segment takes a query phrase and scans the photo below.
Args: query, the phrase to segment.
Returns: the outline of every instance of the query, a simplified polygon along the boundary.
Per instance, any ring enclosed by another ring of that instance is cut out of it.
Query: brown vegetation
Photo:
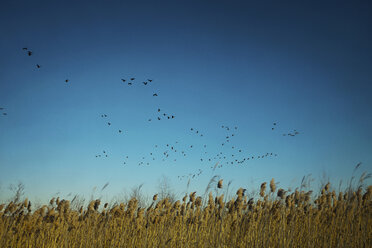
[[[27,199],[22,203],[0,204],[0,247],[150,247],[372,247],[372,186],[346,193],[330,191],[330,184],[325,185],[317,197],[313,199],[311,191],[297,191],[290,193],[282,189],[276,190],[274,179],[270,183],[270,192],[266,191],[266,182],[261,185],[259,199],[247,199],[244,189],[240,188],[233,199],[226,200],[223,195],[213,196],[212,191],[205,200],[194,192],[180,200],[172,202],[166,198],[157,201],[157,195],[154,195],[152,204],[146,208],[139,207],[137,198],[133,198],[127,202],[118,204],[108,208],[108,204],[101,205],[101,200],[91,201],[86,208],[81,207],[78,211],[72,209],[68,200],[52,199],[49,204],[33,211],[30,203]],[[216,186],[222,189],[222,180]]]

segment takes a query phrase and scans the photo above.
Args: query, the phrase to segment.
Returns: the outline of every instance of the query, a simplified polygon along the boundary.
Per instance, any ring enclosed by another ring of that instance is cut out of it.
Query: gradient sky
[[[187,180],[178,180],[177,176],[204,171],[201,175],[191,181],[190,189],[202,193],[212,175],[219,175],[226,181],[233,180],[233,187],[258,188],[260,183],[274,177],[281,187],[298,187],[303,175],[312,174],[317,180],[325,172],[334,183],[350,179],[353,169],[358,162],[363,162],[362,170],[371,172],[372,154],[372,46],[372,4],[367,1],[279,1],[258,1],[254,3],[243,1],[12,1],[0,3],[0,107],[6,108],[0,111],[0,198],[5,199],[9,196],[8,185],[23,181],[27,196],[47,199],[59,192],[63,198],[71,192],[89,195],[95,185],[100,189],[106,182],[110,183],[105,192],[106,197],[114,196],[123,190],[144,183],[144,191],[150,194],[155,193],[157,183],[163,174],[169,178],[174,189],[179,193],[186,189]],[[257,156],[242,164],[224,165],[214,171],[210,168],[219,160],[205,161],[220,151],[229,156],[243,150],[239,157]],[[175,119],[156,121],[158,108],[167,113],[175,115]],[[227,134],[222,125],[229,126],[236,134],[225,146],[221,146]],[[164,162],[161,155],[167,149],[166,144],[171,144],[178,148],[177,154],[168,149],[171,156]],[[132,86],[123,83],[120,78],[136,77]],[[301,133],[293,137],[281,135],[294,129]],[[107,158],[95,158],[104,150],[109,154]],[[191,132],[190,128],[198,129],[204,136],[199,136]],[[278,154],[260,159],[256,157],[267,153]],[[32,56],[28,56],[23,47],[33,50]],[[140,82],[153,79],[146,87]],[[101,118],[101,114],[108,114],[108,119]],[[182,149],[188,154],[185,158],[181,153]],[[272,130],[274,121],[278,125]]]

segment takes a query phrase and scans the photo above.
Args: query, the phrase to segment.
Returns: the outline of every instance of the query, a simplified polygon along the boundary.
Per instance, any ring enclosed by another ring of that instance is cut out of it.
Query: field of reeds
[[[98,200],[91,201],[88,206],[75,209],[70,206],[70,201],[57,198],[50,200],[49,204],[36,209],[32,209],[32,203],[26,199],[22,202],[4,204],[0,205],[0,247],[38,247],[58,248],[89,247],[372,247],[372,186],[360,187],[352,191],[336,192],[330,189],[330,184],[326,184],[315,196],[313,191],[296,190],[292,193],[276,187],[273,179],[269,185],[262,183],[258,197],[248,199],[242,187],[237,191],[235,196],[227,199],[217,190],[208,194],[203,198],[194,192],[186,195],[182,199],[171,202],[169,198],[159,199],[155,194],[150,205],[145,207],[139,207],[137,198],[133,198],[126,202],[114,204],[111,206]],[[221,179],[215,187],[218,190],[224,187]]]

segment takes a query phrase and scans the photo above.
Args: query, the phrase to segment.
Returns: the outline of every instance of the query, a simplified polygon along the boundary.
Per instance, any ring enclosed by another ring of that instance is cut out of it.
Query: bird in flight
[[[149,83],[150,82],[154,81],[152,79],[148,79]]]
[[[135,80],[135,78],[130,78],[131,81]]]
[[[149,83],[147,82],[143,82],[144,85],[147,85]]]
[[[120,133],[122,133],[122,131],[120,130],[117,131]]]
[[[66,79],[65,82],[68,83],[69,81],[69,79]]]
[[[110,122],[107,123],[110,127],[111,123]]]
[[[22,50],[27,50],[27,47],[23,47],[25,48],[22,48]]]
[[[32,51],[28,51],[28,56],[31,56],[32,55]]]
[[[128,82],[129,87],[131,85],[133,84],[130,82]]]
[[[121,79],[123,83],[124,81],[125,83],[126,79]]]
[[[41,66],[38,64],[36,64],[36,66],[39,70]]]
[[[155,92],[153,95],[154,96],[158,96]]]

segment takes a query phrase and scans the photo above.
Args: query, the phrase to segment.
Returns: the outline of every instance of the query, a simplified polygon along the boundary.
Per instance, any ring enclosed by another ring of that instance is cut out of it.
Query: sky
[[[260,184],[273,178],[285,189],[299,187],[302,177],[311,174],[316,181],[325,174],[336,186],[342,180],[345,184],[351,177],[355,165],[362,161],[361,171],[371,172],[372,154],[372,83],[372,4],[367,1],[112,1],[6,1],[0,3],[0,108],[0,189],[0,200],[6,200],[12,195],[8,185],[23,182],[26,196],[44,200],[56,195],[66,198],[70,193],[110,198],[143,183],[143,191],[150,194],[157,193],[157,186],[162,177],[167,177],[173,190],[180,194],[188,189],[203,193],[210,179],[216,174],[236,188],[258,189]],[[105,191],[99,191],[108,182]]]

